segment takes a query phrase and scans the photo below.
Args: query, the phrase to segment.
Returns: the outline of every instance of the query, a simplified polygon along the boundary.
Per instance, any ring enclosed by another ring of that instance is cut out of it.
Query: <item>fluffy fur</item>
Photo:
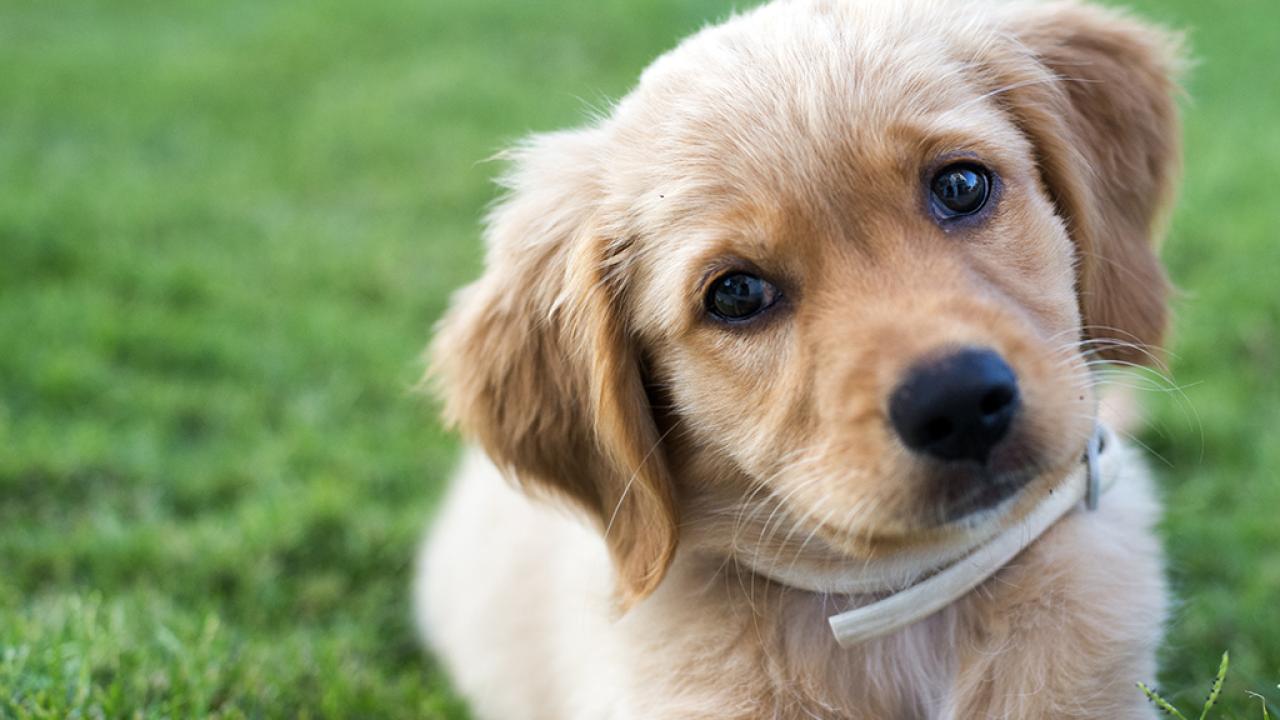
[[[1170,77],[1176,54],[1170,36],[1115,12],[1081,5],[889,0],[779,0],[698,33],[656,61],[610,115],[582,129],[534,137],[513,151],[508,195],[489,217],[487,271],[456,297],[432,348],[433,374],[449,419],[474,443],[424,548],[416,592],[422,628],[479,717],[492,719],[651,720],[666,718],[1150,718],[1133,681],[1152,678],[1165,602],[1151,486],[1139,459],[1123,448],[1125,473],[1099,512],[1067,517],[981,588],[926,622],[851,651],[836,647],[825,618],[868,598],[804,590],[849,569],[902,582],[927,569],[923,560],[958,537],[1006,527],[1078,461],[1097,411],[1094,362],[1150,362],[1165,332],[1167,282],[1153,249],[1177,164],[1177,124]],[[1016,426],[983,471],[993,478],[1023,477],[1023,490],[999,507],[955,520],[956,488],[987,479],[936,466],[904,450],[886,421],[886,397],[912,363],[958,345],[993,347],[1016,370],[1024,398]],[[963,222],[941,224],[928,212],[927,187],[932,171],[958,156],[982,162],[999,177],[988,211]],[[784,301],[751,326],[729,327],[706,316],[702,301],[711,278],[745,268],[778,284]]]

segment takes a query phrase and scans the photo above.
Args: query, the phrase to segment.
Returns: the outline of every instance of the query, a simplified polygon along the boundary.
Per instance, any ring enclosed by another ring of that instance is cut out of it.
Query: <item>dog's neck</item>
[[[698,663],[678,671],[681,677],[705,672],[705,667],[718,667],[717,673],[733,676],[732,668],[765,669],[758,683],[736,690],[731,700],[743,702],[741,695],[751,694],[751,702],[763,715],[788,720],[817,717],[840,718],[938,717],[940,693],[933,691],[952,683],[957,663],[955,635],[966,612],[961,602],[903,631],[847,650],[836,644],[825,619],[832,612],[868,599],[872,596],[831,594],[801,589],[773,581],[742,565],[684,549],[655,597],[636,607],[625,619],[651,636],[656,623],[672,629],[659,634],[664,645],[686,643]]]

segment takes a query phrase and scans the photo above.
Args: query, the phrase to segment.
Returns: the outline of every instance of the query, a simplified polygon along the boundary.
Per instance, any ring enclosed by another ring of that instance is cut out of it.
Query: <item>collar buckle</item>
[[[1085,498],[1086,510],[1093,511],[1098,508],[1102,489],[1102,475],[1100,467],[1100,455],[1105,441],[1103,428],[1101,424],[1096,424],[1093,433],[1088,441],[1085,460],[1087,475],[1087,482]]]

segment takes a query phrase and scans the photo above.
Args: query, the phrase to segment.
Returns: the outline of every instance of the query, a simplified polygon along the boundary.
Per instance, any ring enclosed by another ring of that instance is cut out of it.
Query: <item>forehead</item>
[[[976,5],[925,0],[781,0],[698,33],[651,65],[634,91],[619,104],[610,123],[615,139],[606,163],[613,196],[640,203],[627,212],[659,211],[675,219],[707,210],[707,203],[741,198],[750,203],[775,203],[780,191],[808,201],[845,206],[839,190],[864,198],[888,179],[917,178],[922,161],[951,153],[1016,161],[1026,143],[998,105],[998,93],[987,92],[981,70],[983,58],[1001,34],[959,10]]]
[[[712,158],[733,166],[735,160],[758,176],[772,166],[780,152],[794,162],[820,159],[842,149],[872,152],[884,141],[916,142],[920,137],[949,129],[968,130],[990,106],[982,104],[977,68],[1001,33],[956,10],[973,4],[941,3],[931,0],[860,0],[856,1],[786,0],[775,2],[694,35],[649,66],[636,89],[616,108],[614,125],[621,147],[643,149],[644,157],[680,161]]]
[[[931,163],[950,156],[977,157],[1006,177],[1031,172],[1030,146],[998,105],[998,95],[983,87],[983,54],[1000,39],[998,31],[959,11],[974,5],[923,0],[869,0],[849,1],[795,0],[776,2],[699,33],[651,65],[636,90],[619,104],[612,122],[615,143],[607,165],[611,189],[641,233],[659,234],[668,277],[679,266],[686,276],[704,256],[728,245],[764,250],[784,239],[830,237],[837,226],[849,230],[851,216],[862,221],[885,207],[901,211]]]

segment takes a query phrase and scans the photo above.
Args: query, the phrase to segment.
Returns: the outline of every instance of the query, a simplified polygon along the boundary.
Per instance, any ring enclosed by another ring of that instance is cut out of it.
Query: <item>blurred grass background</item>
[[[457,449],[412,387],[421,371],[418,354],[450,291],[479,271],[478,217],[494,193],[489,155],[522,134],[580,122],[589,107],[623,94],[647,62],[686,33],[730,10],[725,0],[671,0],[513,3],[502,0],[221,0],[6,0],[0,4],[0,717],[466,717],[415,640],[407,602],[413,548]],[[1259,716],[1245,691],[1274,692],[1280,677],[1280,350],[1280,86],[1280,6],[1273,0],[1137,0],[1143,14],[1188,30],[1199,64],[1188,79],[1186,182],[1165,257],[1182,288],[1173,370],[1183,392],[1151,393],[1155,421],[1142,438],[1154,450],[1166,493],[1171,576],[1182,599],[1171,625],[1161,686],[1173,699],[1198,699],[1224,648],[1234,655],[1224,699],[1228,717]]]

